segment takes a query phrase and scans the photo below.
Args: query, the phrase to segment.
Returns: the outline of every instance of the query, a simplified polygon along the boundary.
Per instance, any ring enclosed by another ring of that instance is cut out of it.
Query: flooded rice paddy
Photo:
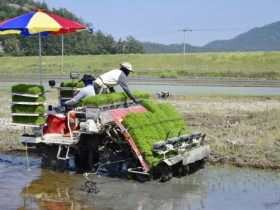
[[[177,85],[171,86],[173,85],[144,85],[146,86],[140,85],[132,85],[130,86],[133,91],[147,91],[152,93],[165,92],[169,92],[169,93],[174,95],[183,94],[210,94],[231,95],[248,95],[259,96],[264,95],[271,96],[280,95],[280,88],[278,87],[229,87],[223,86],[225,87],[217,86],[193,86]],[[121,91],[120,88],[119,91]]]
[[[148,82],[142,84],[138,84],[132,83],[130,86],[131,91],[145,91],[150,92],[154,94],[162,92],[168,92],[172,95],[187,94],[211,94],[234,95],[247,95],[260,96],[264,95],[271,96],[280,95],[280,89],[279,85],[277,86],[254,86],[256,87],[248,86],[215,86],[215,84],[207,85],[196,85],[178,84],[174,83],[166,84],[151,84]],[[0,84],[0,89],[10,89],[12,85],[19,84],[15,82],[4,82]],[[53,91],[46,82],[44,85],[47,91]],[[116,91],[119,92],[123,91],[120,86],[116,86]]]
[[[206,165],[205,168],[198,171],[193,174],[180,178],[172,178],[169,182],[161,183],[154,181],[142,183],[134,180],[126,180],[94,175],[89,178],[96,183],[98,193],[89,192],[84,187],[86,179],[83,175],[69,172],[57,172],[40,169],[40,158],[29,158],[29,171],[26,156],[17,157],[0,153],[0,209],[111,209],[134,209],[138,210],[143,209],[175,209],[179,210],[218,209],[230,210],[243,209],[252,209],[256,210],[269,209],[273,210],[280,209],[280,172],[276,171],[229,167],[225,166],[216,166]]]

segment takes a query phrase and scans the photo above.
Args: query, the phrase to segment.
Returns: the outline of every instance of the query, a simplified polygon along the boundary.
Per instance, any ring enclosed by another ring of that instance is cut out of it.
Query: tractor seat
[[[76,112],[76,118],[80,119],[79,120],[79,122],[86,122],[86,113],[82,112]]]

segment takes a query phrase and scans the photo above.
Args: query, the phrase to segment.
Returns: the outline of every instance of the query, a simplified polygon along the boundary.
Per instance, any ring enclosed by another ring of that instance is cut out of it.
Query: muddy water
[[[267,209],[280,209],[280,171],[259,170],[224,167],[226,166],[215,167],[208,165],[203,169],[183,178],[174,178],[170,181],[165,183],[159,183],[154,181],[143,183],[131,180],[125,180],[93,175],[89,177],[92,181],[96,182],[98,193],[88,192],[84,187],[86,180],[82,174],[78,174],[66,172],[62,173],[39,169],[40,162],[38,158],[29,158],[30,171],[25,157],[20,157],[8,156],[0,153],[0,209],[138,209],[186,209],[190,210],[205,209],[223,209],[227,210],[244,209],[252,209],[256,210]]]

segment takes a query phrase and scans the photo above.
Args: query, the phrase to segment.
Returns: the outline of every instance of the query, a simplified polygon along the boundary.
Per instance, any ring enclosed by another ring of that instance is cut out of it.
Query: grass
[[[185,57],[185,69],[182,69],[182,54],[140,54],[116,55],[72,56],[64,56],[64,68],[61,67],[61,56],[43,56],[43,75],[60,75],[64,76],[73,71],[77,71],[82,74],[86,73],[90,73],[96,76],[109,70],[114,69],[119,67],[119,63],[126,61],[132,63],[134,71],[133,76],[153,76],[165,78],[188,77],[221,77],[244,78],[255,78],[280,79],[280,52],[228,52],[224,53],[187,53]],[[0,57],[1,66],[0,69],[0,75],[39,75],[39,71],[38,56],[31,57]]]

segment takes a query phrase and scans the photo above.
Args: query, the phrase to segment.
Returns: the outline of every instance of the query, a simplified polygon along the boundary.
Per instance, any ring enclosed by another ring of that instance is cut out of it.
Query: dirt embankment
[[[196,97],[189,96],[169,100],[178,110],[186,121],[189,126],[191,131],[199,131],[204,132],[207,136],[207,140],[211,146],[212,152],[209,161],[215,163],[228,163],[240,166],[249,166],[261,168],[280,168],[280,108],[280,102],[279,97],[236,97],[232,96],[228,97],[210,96],[204,97],[194,96]]]

